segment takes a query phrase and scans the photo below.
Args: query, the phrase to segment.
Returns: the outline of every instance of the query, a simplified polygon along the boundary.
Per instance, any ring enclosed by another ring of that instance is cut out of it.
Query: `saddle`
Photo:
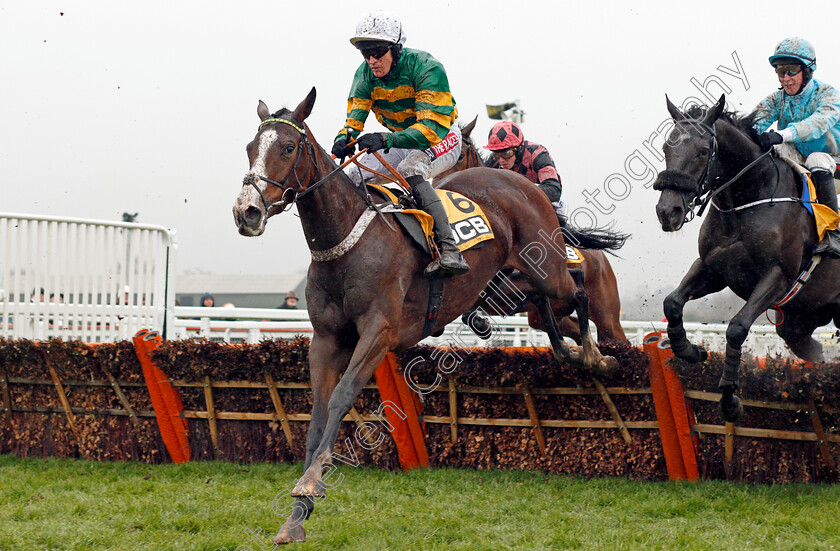
[[[830,208],[817,202],[817,197],[814,185],[811,179],[811,173],[797,160],[781,154],[780,158],[793,168],[796,173],[799,174],[802,182],[802,191],[801,198],[806,209],[812,216],[815,224],[819,239],[823,239],[826,231],[836,229],[840,220],[840,216]],[[835,188],[838,188],[838,181],[835,179]]]
[[[367,190],[382,202],[377,201],[382,213],[393,214],[402,229],[412,240],[419,247],[427,254],[432,255],[433,245],[433,218],[424,211],[417,208],[412,197],[400,188],[390,187],[382,184],[368,183]],[[494,234],[489,222],[481,207],[461,194],[448,190],[437,189],[436,191],[442,202],[449,221],[456,244],[461,252],[473,248],[480,248],[486,240],[494,239]]]

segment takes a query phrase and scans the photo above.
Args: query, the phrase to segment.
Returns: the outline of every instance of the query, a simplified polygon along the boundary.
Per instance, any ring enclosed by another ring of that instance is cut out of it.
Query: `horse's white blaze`
[[[257,186],[262,193],[266,193],[267,184],[259,177],[265,174],[267,153],[271,146],[277,140],[277,133],[275,129],[267,129],[260,136],[257,154],[250,170],[249,174],[255,176]],[[259,193],[251,186],[243,187],[243,194],[248,203],[252,202],[258,205],[260,204]]]
[[[257,155],[251,168],[251,172],[257,175],[261,175],[265,174],[267,153],[270,147],[277,139],[277,133],[275,129],[267,129],[261,134]]]

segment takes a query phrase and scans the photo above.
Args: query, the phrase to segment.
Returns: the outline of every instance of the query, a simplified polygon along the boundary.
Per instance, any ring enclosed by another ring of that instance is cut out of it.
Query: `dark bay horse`
[[[706,351],[688,341],[683,325],[683,307],[687,301],[700,298],[728,287],[747,302],[728,324],[724,370],[719,385],[722,395],[720,406],[722,417],[729,422],[738,421],[743,411],[737,395],[742,345],[754,321],[768,309],[777,305],[793,286],[812,256],[810,252],[817,239],[814,221],[802,204],[799,177],[787,163],[760,150],[750,115],[740,118],[724,111],[726,99],[722,96],[710,109],[695,108],[683,114],[666,98],[668,109],[676,124],[664,146],[666,169],[658,175],[653,189],[661,191],[656,210],[662,229],[669,232],[678,231],[701,203],[711,206],[699,234],[699,256],[676,289],[664,300],[664,311],[668,321],[668,332],[674,354],[688,362],[701,362],[707,357]],[[832,321],[837,325],[840,312],[840,271],[836,260],[827,258],[822,260],[799,294],[780,308],[782,321],[777,326],[777,333],[797,356],[809,362],[822,359],[822,346],[811,336],[815,329]]]
[[[315,102],[314,87],[294,111],[284,109],[272,115],[261,101],[257,110],[261,123],[254,139],[247,146],[250,167],[232,211],[241,235],[256,236],[263,234],[268,218],[296,204],[312,259],[307,276],[307,306],[314,331],[309,352],[313,405],[306,446],[305,472],[291,493],[296,497],[293,511],[275,538],[276,544],[306,540],[302,522],[311,514],[315,499],[324,495],[323,468],[329,468],[341,421],[388,352],[405,350],[422,339],[431,283],[422,273],[429,259],[401,232],[390,229],[385,217],[370,207],[365,196],[335,164],[328,153],[318,145],[305,123]],[[588,331],[585,290],[567,270],[564,256],[548,244],[541,244],[542,234],[563,237],[551,206],[541,191],[516,173],[488,169],[451,178],[444,187],[467,196],[482,208],[494,231],[495,238],[463,253],[471,267],[467,274],[445,279],[442,300],[434,330],[439,330],[474,304],[491,279],[503,269],[517,269],[528,277],[533,289],[542,294],[536,300],[547,321],[554,318],[545,296],[565,303],[564,316],[577,309],[584,341],[580,355],[563,343],[555,324],[548,326],[555,355],[594,369],[613,369],[616,361],[600,354]],[[540,250],[539,262],[524,252]]]
[[[615,274],[604,250],[597,248],[581,248],[583,262],[569,263],[569,269],[579,269],[583,272],[584,286],[589,298],[589,315],[596,327],[599,343],[614,342],[630,344],[620,324],[621,307]],[[436,184],[450,174],[477,167],[490,166],[490,161],[482,158],[471,137],[478,117],[462,128],[462,151],[456,165],[436,178]],[[573,316],[561,316],[558,310],[562,305],[558,303],[556,308],[552,305],[562,335],[570,337],[580,345],[581,340],[578,320]],[[625,236],[618,234],[601,233],[602,239],[590,241],[589,246],[617,249],[623,245]],[[545,324],[534,306],[530,304],[525,309],[528,313],[530,327],[545,331]],[[567,231],[566,236],[567,241],[574,242],[574,235]],[[509,312],[487,312],[494,314],[509,314]],[[514,283],[521,287],[520,282]]]

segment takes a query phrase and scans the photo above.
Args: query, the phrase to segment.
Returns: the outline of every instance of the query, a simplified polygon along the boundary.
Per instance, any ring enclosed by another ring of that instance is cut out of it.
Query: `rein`
[[[462,147],[463,155],[467,156],[466,157],[466,165],[463,170],[465,170],[473,167],[472,162],[472,157],[473,151],[477,158],[478,156],[477,150],[475,147],[471,139],[471,138],[462,135],[462,143],[467,147]],[[483,163],[479,162],[474,166],[478,167],[483,166]]]
[[[720,209],[713,201],[714,197],[729,187],[760,162],[771,154],[772,149],[763,153],[739,171],[736,175],[720,186],[713,187],[708,183],[713,163],[718,156],[718,143],[715,127],[697,119],[682,119],[675,121],[675,124],[686,124],[699,127],[709,133],[712,138],[712,147],[706,167],[699,179],[699,183],[693,197],[685,206],[686,214],[684,222],[688,224],[695,216],[694,209],[700,206],[696,216],[702,216],[705,210],[710,203],[720,212],[731,212],[741,210],[762,204],[769,203],[792,201],[799,201],[795,198],[783,198],[777,199],[773,197],[757,201],[729,209]],[[676,174],[672,176],[683,184],[691,177],[681,174]],[[776,187],[780,180],[780,175],[778,165],[773,163],[776,170]],[[660,190],[668,187],[673,187],[679,191],[680,189],[672,184],[666,184],[661,185]]]
[[[748,171],[760,162],[764,158],[771,154],[772,148],[758,157],[741,170],[735,176],[725,183],[710,192],[703,200],[697,215],[702,216],[703,212],[714,197],[736,181]],[[715,205],[716,209],[722,212],[726,212],[739,210],[767,202],[774,202],[774,198],[772,197],[769,199],[762,200],[724,211]],[[780,179],[779,169],[777,164],[773,163],[776,169],[777,176],[776,181],[777,186]]]
[[[273,209],[280,208],[280,212],[287,210],[300,198],[316,190],[338,172],[342,170],[352,162],[367,170],[396,182],[408,191],[410,188],[405,179],[397,172],[395,168],[382,158],[378,152],[372,152],[395,176],[396,180],[365,167],[356,159],[367,152],[365,148],[349,158],[332,171],[312,184],[301,190],[303,184],[310,172],[313,165],[316,179],[321,175],[315,155],[315,147],[308,139],[305,129],[286,119],[274,117],[263,120],[259,126],[258,130],[267,124],[274,123],[287,124],[299,132],[300,139],[296,148],[297,153],[293,164],[289,172],[284,179],[278,182],[263,175],[247,174],[243,180],[243,185],[250,185],[257,191],[264,208],[262,224],[264,223]],[[338,250],[342,251],[338,256],[349,250],[358,239],[372,219],[363,215],[354,228],[344,241],[329,251],[327,257]],[[283,190],[279,201],[269,204],[263,192],[256,183],[257,178]],[[389,229],[396,232],[397,230],[384,215],[366,190],[359,190],[363,195],[370,209],[381,217]],[[297,175],[297,166],[300,160],[304,143],[307,151],[307,165],[303,180]],[[297,182],[294,188],[288,187],[287,184],[293,174]],[[363,228],[358,227],[364,217]],[[286,192],[291,192],[291,197],[287,199]],[[317,251],[312,251],[315,256]]]

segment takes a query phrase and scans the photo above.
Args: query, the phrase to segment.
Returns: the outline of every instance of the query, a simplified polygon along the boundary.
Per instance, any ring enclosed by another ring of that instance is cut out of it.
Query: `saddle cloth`
[[[802,179],[802,197],[803,205],[813,217],[818,234],[819,240],[823,239],[826,231],[837,229],[840,222],[840,216],[830,208],[817,202],[817,196],[813,182],[809,171],[795,160],[785,156],[780,156],[785,162],[792,166]]]
[[[460,251],[464,251],[479,246],[483,242],[494,238],[494,234],[489,222],[481,207],[461,194],[448,190],[436,189],[448,218],[454,239]],[[430,215],[419,209],[404,208],[399,203],[399,196],[406,194],[400,189],[392,189],[383,185],[368,183],[367,188],[387,202],[391,208],[383,211],[394,215],[407,234],[426,252],[431,255],[434,220]]]
[[[582,253],[579,249],[568,244],[566,244],[566,260],[567,264],[577,264],[582,263],[585,259]]]

